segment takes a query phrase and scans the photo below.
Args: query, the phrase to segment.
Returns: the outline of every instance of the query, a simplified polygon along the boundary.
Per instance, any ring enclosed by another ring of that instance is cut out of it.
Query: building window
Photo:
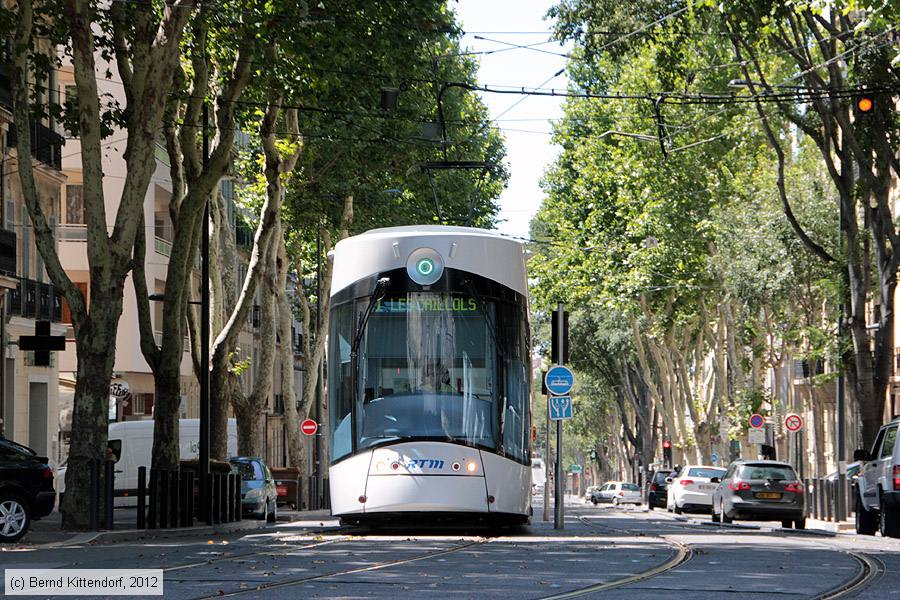
[[[152,409],[154,401],[154,393],[140,393],[138,394],[134,394],[132,398],[133,405],[132,406],[132,414],[137,415],[147,415],[152,414]]]
[[[66,185],[66,224],[86,224],[86,210],[83,197],[83,185]]]
[[[27,279],[31,277],[30,263],[31,251],[31,225],[29,217],[27,213],[27,208],[23,206],[22,209],[22,264],[22,277]]]

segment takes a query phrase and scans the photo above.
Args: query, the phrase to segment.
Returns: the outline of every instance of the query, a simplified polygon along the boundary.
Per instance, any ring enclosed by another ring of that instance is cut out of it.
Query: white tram
[[[332,513],[349,523],[391,520],[406,521],[470,518],[491,523],[527,523],[531,513],[530,416],[530,351],[524,245],[486,230],[460,227],[418,226],[378,229],[340,241],[333,251],[334,274],[331,288],[328,385],[330,433],[330,490]]]

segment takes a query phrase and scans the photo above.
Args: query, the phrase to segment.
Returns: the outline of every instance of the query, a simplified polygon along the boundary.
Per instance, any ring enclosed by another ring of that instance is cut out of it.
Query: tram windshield
[[[355,411],[350,410],[349,402],[338,402],[332,414],[332,460],[351,453],[353,430],[357,449],[361,450],[403,439],[450,441],[502,451],[518,457],[525,455],[528,400],[526,329],[523,315],[511,305],[450,293],[408,292],[387,296],[376,303],[368,319],[355,362],[357,371],[355,394],[349,400],[355,404]],[[343,324],[332,322],[332,334],[337,333],[340,339],[331,341],[332,360],[339,360],[342,367],[350,368],[351,336],[344,336],[340,330],[350,332],[350,313],[336,309],[331,319],[345,319]],[[340,374],[332,372],[331,385],[348,384]],[[355,428],[350,426],[350,412],[357,421]]]

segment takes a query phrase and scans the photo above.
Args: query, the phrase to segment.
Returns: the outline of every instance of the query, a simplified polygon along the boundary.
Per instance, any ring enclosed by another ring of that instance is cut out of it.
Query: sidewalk
[[[50,548],[78,544],[100,544],[121,542],[152,538],[165,538],[191,536],[215,535],[274,527],[263,520],[248,518],[239,521],[208,526],[198,521],[194,527],[184,528],[150,529],[135,529],[137,508],[119,508],[114,511],[114,529],[110,531],[86,532],[69,532],[61,529],[61,513],[55,511],[43,519],[33,522],[30,530],[21,541],[11,546],[13,548]],[[284,508],[278,511],[278,523],[308,520],[322,522],[331,518],[329,510],[307,511],[295,511]]]
[[[837,533],[855,533],[855,521],[850,520],[838,522],[828,521],[810,518],[807,518],[807,527],[812,528],[821,529]]]

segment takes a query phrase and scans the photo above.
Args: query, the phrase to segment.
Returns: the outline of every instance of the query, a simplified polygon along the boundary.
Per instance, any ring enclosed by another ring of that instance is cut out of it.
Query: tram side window
[[[527,328],[524,311],[507,310],[501,322],[501,334],[506,351],[504,370],[505,374],[503,424],[504,451],[509,457],[524,461],[528,455],[528,445],[529,403],[530,395],[528,371]]]
[[[353,398],[351,367],[352,312],[350,302],[333,308],[330,317],[329,353],[328,364],[329,417],[331,434],[331,452],[332,462],[350,454],[352,448],[352,436],[351,413]]]

